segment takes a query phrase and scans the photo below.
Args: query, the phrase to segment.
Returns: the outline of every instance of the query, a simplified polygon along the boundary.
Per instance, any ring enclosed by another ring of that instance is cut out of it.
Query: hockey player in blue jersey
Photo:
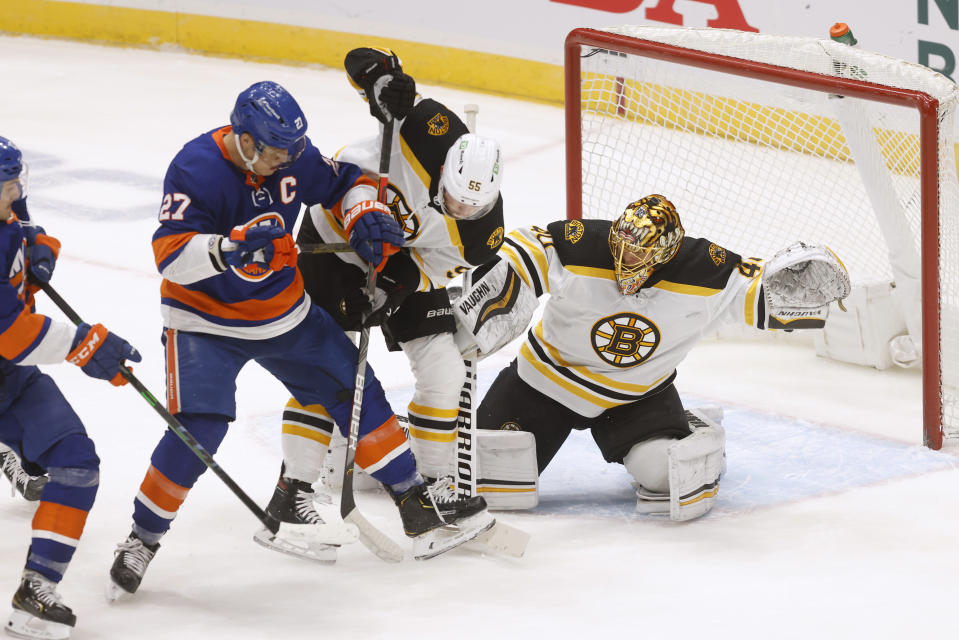
[[[235,380],[241,368],[252,359],[278,379],[302,406],[324,406],[342,430],[349,426],[358,351],[333,319],[307,296],[297,264],[297,250],[290,233],[303,205],[322,204],[342,220],[351,245],[364,260],[380,269],[403,244],[403,234],[386,206],[377,202],[375,182],[356,166],[325,158],[306,136],[307,120],[293,97],[280,85],[264,80],[239,94],[227,126],[210,131],[187,143],[168,167],[153,247],[157,266],[162,276],[161,303],[166,351],[168,408],[209,452],[215,453],[235,415]],[[110,572],[114,597],[134,593],[179,508],[206,466],[169,430],[152,453],[151,464],[135,498],[132,532],[119,546]],[[395,493],[406,533],[416,537],[454,521],[439,515],[419,475],[408,441],[371,370],[366,371],[356,462]],[[280,483],[268,511],[283,522],[311,492],[291,492]]]
[[[42,488],[32,525],[32,538],[20,585],[13,598],[13,613],[5,629],[19,637],[53,639],[68,637],[77,617],[63,604],[56,589],[73,555],[98,489],[99,459],[81,421],[50,377],[40,371],[36,365],[68,361],[80,366],[87,375],[126,384],[118,370],[124,359],[138,362],[141,358],[135,349],[101,325],[76,327],[55,321],[34,311],[35,281],[49,282],[61,244],[30,220],[26,204],[27,169],[19,149],[8,140],[0,136],[0,263],[5,277],[0,287],[0,442],[22,460],[25,471],[38,477],[44,473],[50,478]]]

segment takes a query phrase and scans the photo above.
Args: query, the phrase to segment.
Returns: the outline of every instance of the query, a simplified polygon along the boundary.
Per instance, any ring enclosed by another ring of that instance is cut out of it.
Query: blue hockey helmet
[[[17,199],[26,197],[28,178],[28,168],[22,157],[22,153],[14,143],[5,137],[0,136],[0,183],[5,183],[14,180],[18,182],[19,193]]]
[[[238,136],[245,132],[252,137],[255,143],[257,154],[262,153],[266,146],[284,149],[289,153],[289,159],[283,166],[289,166],[302,154],[306,146],[305,134],[307,129],[307,121],[303,112],[291,94],[278,84],[271,81],[263,81],[254,84],[239,94],[230,118],[233,132]]]
[[[23,168],[22,154],[18,147],[11,141],[4,137],[0,136],[0,182],[6,181],[15,178],[19,176]]]

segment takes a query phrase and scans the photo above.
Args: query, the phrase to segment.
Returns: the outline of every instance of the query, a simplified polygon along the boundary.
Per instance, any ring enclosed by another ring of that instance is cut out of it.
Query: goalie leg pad
[[[674,521],[686,521],[702,516],[712,508],[718,493],[720,477],[725,472],[725,432],[722,426],[710,418],[702,411],[693,409],[687,411],[693,433],[671,445],[668,450],[669,461],[670,519]]]
[[[721,424],[722,408],[712,406],[685,410],[692,433],[683,439],[658,438],[635,444],[623,459],[623,463],[636,481],[637,512],[645,514],[669,514],[670,520],[683,521],[699,517],[712,509],[718,490],[720,477],[725,471],[725,434]]]
[[[536,507],[538,503],[538,474],[535,444],[535,439],[532,433],[519,431],[485,430],[481,429],[476,432],[477,439],[478,467],[477,494],[485,498],[489,510],[506,510],[529,509]]]

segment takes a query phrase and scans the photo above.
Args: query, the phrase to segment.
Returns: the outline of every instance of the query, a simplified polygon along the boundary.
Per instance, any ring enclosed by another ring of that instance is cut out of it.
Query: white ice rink
[[[218,479],[207,473],[189,496],[134,600],[109,607],[102,596],[115,544],[127,536],[134,497],[165,424],[134,391],[88,378],[72,365],[46,366],[83,419],[102,459],[100,491],[79,549],[59,590],[78,616],[76,640],[375,638],[729,638],[956,638],[959,630],[959,474],[954,453],[936,453],[920,447],[919,374],[900,370],[883,372],[823,361],[801,345],[705,342],[681,365],[677,385],[688,404],[719,403],[726,409],[728,469],[715,510],[700,521],[676,524],[634,515],[631,487],[623,467],[605,464],[587,434],[576,432],[541,479],[542,505],[530,513],[507,513],[501,518],[533,534],[527,556],[519,561],[458,550],[426,562],[383,563],[358,544],[343,549],[335,566],[313,564],[264,550],[251,540],[258,523]],[[158,397],[164,394],[158,285],[150,244],[166,166],[184,142],[226,122],[236,94],[253,82],[269,78],[287,86],[307,113],[312,141],[327,154],[375,131],[375,124],[341,70],[256,64],[170,51],[131,50],[25,38],[1,37],[0,58],[4,88],[0,106],[0,134],[17,142],[30,165],[30,214],[64,245],[52,284],[87,321],[102,323],[135,344],[145,356],[135,373]],[[560,108],[420,85],[420,92],[457,108],[472,101],[480,104],[479,129],[501,141],[506,159],[504,194],[508,229],[564,217],[563,113]],[[279,419],[288,394],[256,365],[244,370],[238,382],[238,415],[216,459],[263,506],[272,492],[280,464]],[[29,541],[32,504],[0,495],[0,601],[14,593]],[[403,354],[388,354],[377,334],[369,357],[400,414],[412,393],[412,379]],[[407,545],[395,509],[385,494],[362,493],[358,505],[379,527]],[[485,385],[511,358],[515,348],[480,363]],[[64,319],[49,301],[40,297],[39,311]]]

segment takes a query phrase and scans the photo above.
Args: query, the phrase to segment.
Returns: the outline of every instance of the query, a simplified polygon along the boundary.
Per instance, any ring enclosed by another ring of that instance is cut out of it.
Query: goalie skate
[[[254,534],[254,541],[266,548],[299,558],[330,564],[335,563],[338,546],[355,542],[360,538],[356,525],[344,522],[326,523],[316,511],[314,501],[317,497],[309,483],[281,477],[266,511],[268,517],[280,524],[276,534],[264,526]],[[329,503],[328,496],[325,502]]]

